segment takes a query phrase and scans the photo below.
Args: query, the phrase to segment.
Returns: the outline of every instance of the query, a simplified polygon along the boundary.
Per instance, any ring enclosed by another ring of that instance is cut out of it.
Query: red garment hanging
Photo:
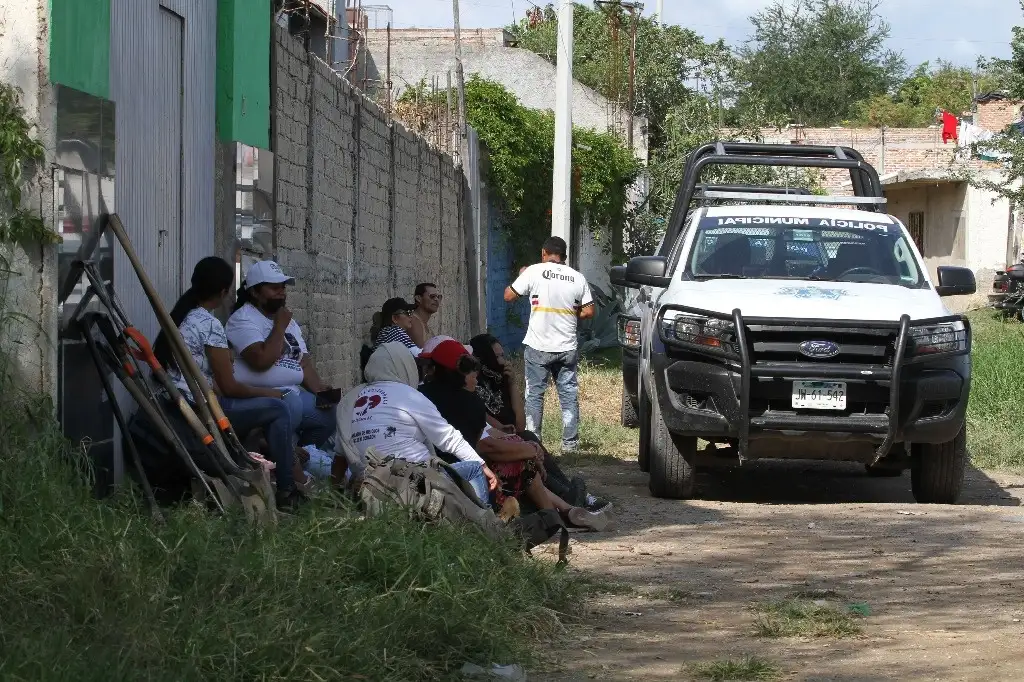
[[[951,140],[955,142],[958,140],[958,129],[959,123],[958,118],[943,109],[942,114],[942,138],[944,145]]]

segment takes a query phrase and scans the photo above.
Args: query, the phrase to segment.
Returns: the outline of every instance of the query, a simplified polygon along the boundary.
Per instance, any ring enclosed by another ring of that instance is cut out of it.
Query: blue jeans
[[[490,492],[487,478],[483,472],[483,464],[479,462],[459,461],[450,465],[459,475],[471,485],[481,503],[489,507]]]
[[[301,387],[289,389],[285,395],[284,400],[290,411],[296,437],[294,444],[299,446],[312,445],[322,449],[327,440],[336,433],[336,405],[324,410],[316,409],[316,398],[314,394]]]
[[[232,424],[239,438],[244,439],[249,432],[256,428],[263,427],[269,450],[268,458],[276,464],[277,487],[279,491],[288,491],[295,487],[293,472],[295,454],[293,440],[294,429],[290,409],[283,399],[265,397],[253,398],[237,398],[221,397],[220,401],[221,407]]]
[[[525,407],[526,429],[540,435],[542,429],[544,396],[550,376],[554,379],[562,414],[562,436],[563,446],[574,447],[579,441],[578,372],[578,354],[576,350],[559,353],[552,353],[539,351],[527,346],[524,351],[526,389],[525,394]]]

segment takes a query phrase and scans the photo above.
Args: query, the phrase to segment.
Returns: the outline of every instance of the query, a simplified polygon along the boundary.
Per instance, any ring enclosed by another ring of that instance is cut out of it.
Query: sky
[[[940,58],[959,64],[973,66],[978,56],[1006,58],[1010,56],[1011,27],[1024,24],[1024,17],[1018,0],[880,0],[879,11],[891,26],[890,48],[902,51],[910,66]],[[666,22],[690,28],[711,40],[722,38],[732,45],[741,44],[750,31],[748,16],[771,4],[771,0],[664,0]],[[388,5],[393,11],[393,27],[398,28],[421,27],[451,27],[453,22],[452,0],[364,0],[364,5]],[[533,3],[543,6],[546,0],[460,0],[462,26],[467,28],[500,27],[522,18]],[[645,0],[645,14],[653,14],[656,0]],[[378,20],[383,28],[387,21],[381,13]]]

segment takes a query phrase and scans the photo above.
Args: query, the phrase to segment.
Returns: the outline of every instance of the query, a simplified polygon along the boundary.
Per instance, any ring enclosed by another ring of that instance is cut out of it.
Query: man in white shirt
[[[578,448],[579,434],[578,374],[578,345],[577,328],[579,320],[593,317],[595,310],[590,288],[583,275],[565,264],[567,245],[560,237],[550,237],[543,244],[540,263],[524,268],[514,283],[505,290],[505,302],[513,302],[521,296],[528,296],[532,305],[524,352],[526,386],[525,397],[526,430],[540,434],[543,417],[543,402],[549,378],[554,378],[562,413],[563,429],[562,452],[572,452]]]
[[[238,295],[234,310],[225,327],[228,341],[235,352],[234,372],[237,381],[253,386],[282,389],[285,401],[289,406],[300,445],[313,445],[321,449],[336,429],[334,404],[317,408],[316,393],[329,389],[316,372],[301,331],[287,307],[286,286],[294,284],[294,279],[284,273],[275,261],[259,261],[250,266]]]

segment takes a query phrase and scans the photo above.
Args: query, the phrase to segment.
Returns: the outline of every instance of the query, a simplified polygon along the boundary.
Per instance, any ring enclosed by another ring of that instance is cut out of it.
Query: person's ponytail
[[[236,299],[231,312],[235,312],[248,303],[252,303],[252,297],[248,288],[247,288],[244,283],[238,289],[236,293]]]
[[[187,314],[199,306],[200,299],[195,287],[191,287],[182,294],[169,314],[176,327],[180,327]],[[169,340],[165,332],[161,330],[153,346],[153,352],[160,364],[166,368],[176,367]]]

